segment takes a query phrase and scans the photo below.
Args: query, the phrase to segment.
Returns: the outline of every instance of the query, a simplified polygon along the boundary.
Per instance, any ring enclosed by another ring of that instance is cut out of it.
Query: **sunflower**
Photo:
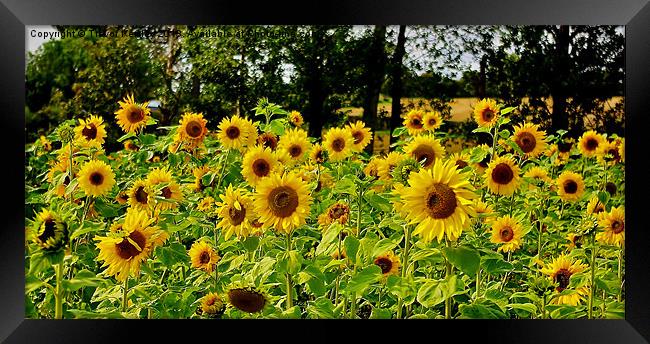
[[[265,309],[265,307],[270,306],[270,301],[268,295],[262,291],[251,287],[246,288],[230,288],[227,293],[229,303],[234,307],[241,311],[248,313],[258,313]]]
[[[139,147],[131,140],[126,140],[124,143],[124,149],[130,151],[138,151],[139,149]]]
[[[400,263],[399,259],[391,250],[385,253],[378,256],[374,259],[373,263],[379,267],[380,267],[382,274],[385,277],[389,275],[398,275],[400,267]]]
[[[437,160],[432,169],[423,169],[416,173],[411,174],[408,187],[403,188],[399,194],[410,224],[418,224],[413,233],[420,235],[425,242],[429,242],[435,237],[440,242],[445,235],[450,240],[454,241],[458,239],[464,227],[469,224],[469,216],[475,214],[471,203],[476,196],[468,180],[469,176],[465,173],[459,173],[454,163],[450,161]]]
[[[115,184],[115,176],[110,166],[100,160],[90,160],[81,169],[78,175],[79,185],[87,196],[101,196],[107,194],[112,189]]]
[[[621,157],[621,161],[624,162],[625,162],[625,140],[623,139],[622,138],[621,142],[618,147],[619,151],[619,156]]]
[[[204,119],[203,114],[188,112],[182,115],[180,122],[179,120],[180,125],[177,130],[178,138],[183,142],[184,146],[193,149],[197,147],[202,143],[208,132],[207,126],[207,120]]]
[[[510,196],[516,191],[519,186],[520,178],[520,168],[515,163],[512,157],[497,157],[493,161],[489,163],[487,170],[485,172],[485,179],[489,190],[493,193],[504,196]]]
[[[274,151],[273,150],[273,155],[276,160],[279,164],[278,165],[278,170],[284,170],[286,166],[288,168],[292,160],[290,154],[284,149],[279,148]]]
[[[573,172],[565,171],[558,177],[557,182],[557,191],[561,199],[568,201],[577,201],[584,194],[585,186],[582,176]]]
[[[210,245],[204,241],[195,241],[188,252],[188,254],[190,257],[192,267],[206,272],[211,273],[216,265],[220,258]]]
[[[197,210],[202,211],[200,212],[208,213],[212,212],[213,209],[215,204],[215,200],[212,196],[209,196],[202,198],[197,205]]]
[[[145,127],[150,118],[150,110],[148,107],[148,102],[141,104],[135,103],[133,95],[128,95],[121,101],[117,101],[121,108],[116,112],[114,113],[118,124],[126,133],[136,133]]]
[[[451,155],[448,159],[456,164],[458,170],[460,170],[464,168],[469,165],[469,157],[467,154],[463,153],[456,152]]]
[[[39,138],[42,149],[48,152],[52,150],[52,143],[43,135],[42,134]]]
[[[251,148],[256,145],[258,138],[258,124],[257,122],[253,122],[248,118],[244,118],[245,128],[246,126],[247,138],[245,143],[246,149]]]
[[[64,247],[66,244],[68,233],[66,223],[55,213],[47,209],[43,209],[35,218],[33,227],[34,229],[33,242],[45,251],[51,252],[56,251]]]
[[[525,233],[524,232],[521,225],[513,218],[507,215],[499,218],[492,223],[492,228],[491,243],[502,244],[498,249],[499,252],[512,252],[516,250],[521,246],[523,237]]]
[[[347,126],[352,136],[354,141],[353,146],[353,151],[359,152],[364,150],[367,145],[371,142],[372,138],[372,133],[370,129],[365,126],[364,122],[360,121],[356,121],[353,125],[352,123]]]
[[[624,246],[625,236],[625,212],[623,207],[614,207],[608,212],[602,212],[599,216],[599,226],[604,230],[596,235],[596,240],[606,244],[621,246]]]
[[[423,118],[424,128],[429,131],[434,131],[440,127],[442,123],[442,117],[440,113],[436,111],[429,111],[424,114]]]
[[[424,116],[423,112],[420,110],[413,109],[406,114],[403,124],[407,129],[410,135],[417,135],[425,131],[423,118]]]
[[[414,140],[409,143],[404,149],[407,155],[412,156],[417,161],[421,163],[424,168],[430,168],[436,160],[444,158],[445,151],[440,142],[431,135],[419,135],[414,137]]]
[[[309,207],[312,200],[308,189],[308,185],[293,173],[286,173],[281,176],[278,174],[273,174],[268,178],[263,179],[257,186],[254,202],[256,213],[259,214],[262,222],[280,231],[288,234],[294,229],[305,223],[305,219],[309,214]]]
[[[139,179],[134,182],[132,186],[128,192],[128,201],[130,206],[143,210],[148,209],[154,204],[154,198],[149,196],[153,194],[153,193],[149,185],[146,181]]]
[[[234,189],[230,184],[223,194],[218,197],[222,200],[216,203],[217,208],[216,212],[221,220],[216,227],[225,231],[224,236],[227,241],[234,233],[239,238],[244,238],[250,235],[251,231],[251,223],[255,217],[255,213],[253,207],[252,201],[244,189]]]
[[[538,125],[530,123],[526,123],[514,127],[514,132],[512,139],[524,153],[526,157],[535,158],[545,151],[547,145],[545,132],[538,130]]]
[[[129,200],[129,195],[127,191],[122,191],[120,192],[119,192],[115,199],[119,204],[124,204],[128,202]]]
[[[570,242],[567,246],[568,250],[570,251],[575,248],[581,248],[584,237],[585,236],[574,233],[568,233],[566,239]]]
[[[327,209],[318,219],[318,223],[323,226],[326,226],[336,222],[344,226],[348,221],[350,213],[350,207],[346,204],[341,202],[337,202],[327,208]]]
[[[373,178],[378,178],[379,176],[379,167],[381,164],[383,159],[376,157],[372,157],[369,161],[363,170],[364,174]]]
[[[147,176],[146,181],[149,186],[156,189],[160,189],[157,196],[165,199],[160,202],[160,209],[163,210],[173,209],[178,207],[178,202],[184,199],[180,186],[173,180],[172,173],[166,169],[155,168]]]
[[[304,120],[302,115],[297,111],[292,111],[288,114],[288,118],[289,122],[293,124],[294,126],[299,127],[303,125],[304,124]]]
[[[354,139],[349,130],[338,128],[331,128],[326,132],[324,139],[323,144],[328,153],[328,156],[331,161],[339,161],[344,159],[351,155],[354,144]]]
[[[581,153],[586,157],[593,157],[598,153],[600,146],[606,142],[605,138],[601,135],[592,130],[584,133],[578,141],[578,145]]]
[[[393,170],[392,174],[392,178],[396,183],[403,184],[407,184],[409,178],[412,173],[417,173],[422,167],[420,163],[411,157],[408,157],[403,159],[397,164]]]
[[[596,195],[595,195],[593,196],[592,196],[587,205],[587,214],[590,215],[597,215],[606,210],[602,202],[600,202],[600,201]]]
[[[279,142],[278,147],[287,151],[290,156],[293,163],[298,163],[304,160],[304,158],[309,150],[311,149],[311,144],[309,141],[307,133],[304,130],[297,128],[286,130],[285,134],[281,136]]]
[[[246,120],[236,115],[235,115],[230,118],[224,118],[218,126],[219,130],[217,135],[220,142],[225,148],[241,150],[248,142],[248,135],[249,125]]]
[[[605,140],[599,147],[596,155],[597,159],[600,164],[604,164],[607,163],[610,167],[622,161],[619,151],[618,144],[614,141],[608,142]]]
[[[256,146],[250,150],[244,155],[242,163],[242,174],[248,183],[254,186],[258,184],[262,179],[268,177],[274,172],[278,166],[278,161],[272,151],[268,148],[260,146]]]
[[[570,256],[562,255],[549,264],[545,264],[541,271],[544,274],[548,275],[555,285],[558,293],[566,289],[570,283],[570,278],[573,274],[582,272],[588,267],[586,264],[582,264],[581,260],[574,261]],[[552,302],[555,304],[568,304],[574,306],[578,305],[583,299],[586,294],[587,288],[582,287],[579,288],[569,295],[556,296]]]
[[[263,133],[257,137],[257,144],[264,147],[268,148],[272,151],[273,151],[277,148],[278,144],[278,136],[273,133],[269,132],[265,132]]]
[[[499,117],[500,113],[500,108],[497,104],[495,100],[489,99],[483,99],[476,104],[473,110],[473,115],[475,120],[480,127],[492,127],[497,121]]]
[[[203,190],[206,186],[207,185],[203,185],[202,179],[204,175],[205,175],[211,171],[210,167],[208,166],[201,166],[199,167],[195,167],[193,170],[194,182],[193,186],[195,191],[199,192]]]
[[[534,166],[527,171],[524,175],[524,177],[532,179],[535,182],[529,184],[529,189],[535,189],[535,188],[551,181],[551,179],[548,175],[548,172],[544,169],[538,166]]]
[[[207,294],[200,299],[201,311],[205,314],[212,316],[217,315],[223,312],[225,308],[225,303],[217,293],[213,292]]]
[[[481,219],[484,223],[489,224],[493,223],[496,218],[496,213],[494,209],[491,205],[481,201],[477,199],[474,204],[474,208],[475,212],[479,219]]]
[[[326,154],[322,147],[320,143],[317,143],[313,145],[309,155],[310,160],[314,163],[318,164],[322,164],[325,160],[325,154]]]
[[[79,125],[75,127],[75,141],[82,147],[91,147],[100,148],[104,142],[107,134],[103,123],[103,119],[97,116],[91,115],[87,120],[79,119]]]
[[[388,181],[392,179],[392,173],[394,169],[402,159],[406,157],[404,153],[393,151],[388,154],[385,158],[378,161],[379,163],[378,168],[378,172],[380,179]]]
[[[142,263],[146,260],[153,251],[155,247],[163,244],[168,239],[168,234],[152,225],[155,220],[148,217],[147,212],[132,208],[128,208],[124,222],[120,230],[110,233],[106,237],[96,236],[94,240],[99,242],[95,245],[100,251],[97,259],[104,262],[102,267],[108,267],[106,273],[110,276],[114,276],[118,281],[123,282],[131,275],[138,274]]]

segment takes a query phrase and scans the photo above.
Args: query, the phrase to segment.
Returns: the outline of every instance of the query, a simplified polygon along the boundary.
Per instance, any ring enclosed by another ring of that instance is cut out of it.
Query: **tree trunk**
[[[321,48],[324,42],[325,29],[320,27],[314,27],[312,30],[311,55],[307,67],[307,77],[306,84],[308,91],[309,106],[307,112],[309,120],[309,134],[311,137],[320,138],[322,134],[323,120],[324,115],[323,110],[325,98],[325,92],[323,80],[323,72]]]
[[[569,26],[562,25],[557,32],[556,39],[556,45],[554,69],[554,76],[551,88],[551,96],[553,100],[553,105],[552,109],[551,122],[552,131],[554,132],[560,129],[568,130],[569,124],[568,117],[566,113],[567,99],[567,84],[565,80],[570,76],[569,54],[570,36]]]
[[[368,52],[366,60],[367,66],[366,73],[366,87],[363,108],[363,120],[367,126],[371,128],[373,133],[377,130],[377,118],[378,102],[381,89],[384,79],[386,60],[386,55],[384,47],[386,35],[386,26],[375,26],[371,45],[367,52]],[[365,148],[366,152],[372,153],[373,149],[373,141]]]
[[[406,25],[400,25],[399,28],[398,40],[395,49],[392,60],[392,69],[391,76],[392,82],[391,93],[392,101],[390,127],[390,142],[393,143],[396,138],[393,138],[392,133],[395,128],[399,127],[401,123],[401,99],[403,91],[403,60],[405,53],[405,33]]]
[[[480,68],[477,89],[477,97],[480,99],[486,98],[486,73],[487,59],[487,55],[484,55],[481,59],[480,64]]]

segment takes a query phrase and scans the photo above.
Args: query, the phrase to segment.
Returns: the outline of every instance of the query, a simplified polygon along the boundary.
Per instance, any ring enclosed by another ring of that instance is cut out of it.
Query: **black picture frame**
[[[0,95],[3,174],[1,194],[4,224],[0,232],[0,310],[0,339],[9,343],[74,342],[134,342],[153,341],[152,336],[156,333],[167,341],[174,339],[189,342],[191,337],[209,335],[214,340],[228,340],[231,334],[243,335],[247,342],[255,336],[265,341],[273,337],[297,340],[323,339],[332,336],[334,340],[348,341],[350,334],[370,340],[406,335],[420,337],[427,341],[445,340],[445,336],[455,336],[462,341],[572,343],[642,343],[650,341],[650,263],[650,233],[644,220],[648,182],[643,164],[647,156],[643,139],[648,128],[650,103],[650,5],[647,0],[547,1],[498,0],[424,1],[334,1],[316,4],[305,2],[269,2],[257,4],[245,1],[162,1],[155,3],[144,1],[98,1],[68,0],[55,2],[39,1],[0,0]],[[626,243],[626,293],[625,320],[479,320],[443,321],[401,321],[386,323],[375,321],[307,321],[300,323],[272,321],[231,321],[227,323],[180,320],[24,320],[24,207],[17,202],[24,197],[24,175],[19,160],[24,160],[25,42],[27,25],[60,24],[169,24],[173,23],[196,24],[478,24],[523,24],[626,25],[625,112],[629,159],[626,164],[626,205],[628,229]],[[227,331],[222,337],[216,337],[220,331]]]

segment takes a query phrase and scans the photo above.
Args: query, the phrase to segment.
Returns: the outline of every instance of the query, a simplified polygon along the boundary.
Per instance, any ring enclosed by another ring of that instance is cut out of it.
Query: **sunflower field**
[[[474,136],[492,142],[451,153],[444,148],[449,137],[440,113],[414,109],[403,115],[403,126],[391,133],[395,140],[388,155],[369,155],[366,150],[374,135],[361,120],[326,129],[322,138],[308,137],[302,115],[261,99],[252,113],[209,123],[201,113],[183,113],[179,125],[159,128],[146,103],[138,103],[131,94],[115,104],[114,120],[121,130],[122,150],[108,153],[104,149],[107,127],[102,117],[94,116],[61,123],[53,132],[26,146],[25,304],[27,318],[197,318],[212,319],[255,318],[533,318],[624,318],[625,155],[624,138],[588,130],[579,138],[565,137],[566,132],[547,133],[534,123],[513,123],[509,116],[518,110],[485,98],[474,106]]]

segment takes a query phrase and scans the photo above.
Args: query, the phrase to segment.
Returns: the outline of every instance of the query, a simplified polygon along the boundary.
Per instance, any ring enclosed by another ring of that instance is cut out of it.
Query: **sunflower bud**
[[[39,214],[38,214],[34,224],[34,232],[33,241],[44,250],[50,252],[57,251],[65,246],[68,234],[66,223],[62,221],[58,215],[46,209],[45,209]]]
[[[400,161],[393,170],[392,174],[393,180],[399,183],[407,184],[411,172],[418,172],[421,166],[415,159],[411,158],[407,158]]]
[[[60,127],[59,127],[57,132],[60,139],[63,143],[69,143],[73,141],[75,137],[75,133],[73,128],[69,126],[62,126]]]

